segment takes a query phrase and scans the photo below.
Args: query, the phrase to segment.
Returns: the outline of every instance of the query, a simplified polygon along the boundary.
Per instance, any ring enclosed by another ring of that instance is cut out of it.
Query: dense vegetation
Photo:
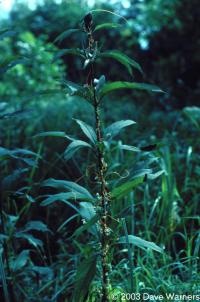
[[[200,15],[200,9],[197,0],[143,0],[134,0],[110,4],[98,1],[92,9],[85,1],[59,1],[47,0],[32,11],[24,1],[16,4],[10,14],[9,19],[1,20],[0,41],[0,166],[0,265],[1,277],[0,300],[6,302],[51,301],[96,302],[142,300],[142,293],[164,296],[168,293],[194,295],[193,301],[197,301],[200,296],[199,249],[200,245],[199,222],[200,173],[199,156],[200,124],[200,109],[198,105],[200,94],[199,66],[200,30],[197,25]],[[156,301],[155,296],[146,300]],[[134,293],[124,297],[123,293]]]

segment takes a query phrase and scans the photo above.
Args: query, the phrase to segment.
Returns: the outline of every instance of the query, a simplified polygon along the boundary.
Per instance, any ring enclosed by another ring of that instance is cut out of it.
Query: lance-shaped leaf
[[[21,149],[9,150],[5,148],[1,147],[0,148],[0,160],[3,160],[11,158],[19,159],[26,162],[29,158],[25,157],[27,156],[31,156],[35,158],[36,157],[41,158],[40,156],[33,152],[29,150],[25,149]]]
[[[125,183],[117,187],[111,192],[111,196],[113,199],[117,199],[121,198],[125,196],[130,192],[136,187],[144,181],[144,176],[140,176],[142,177],[138,177],[131,181]]]
[[[65,132],[59,131],[49,131],[47,132],[43,132],[38,134],[34,136],[35,138],[40,137],[57,137],[68,138],[68,137]]]
[[[86,297],[86,295],[89,289],[89,287],[94,277],[96,272],[96,268],[97,256],[95,255],[93,256],[91,256],[83,261],[78,267],[75,279],[75,288],[73,298],[73,302],[84,302]]]
[[[76,200],[75,195],[78,196],[78,193],[74,193],[70,192],[71,193],[63,193],[52,195],[51,195],[41,203],[41,206],[46,206],[58,201],[59,201],[67,205],[73,209],[78,213],[80,214],[79,210],[71,201],[72,199]],[[82,199],[81,197],[82,200],[84,200],[84,194]],[[67,197],[64,197],[65,196]]]
[[[17,148],[19,149],[16,149],[10,152],[14,155],[21,156],[38,156],[38,154],[32,151],[25,149]]]
[[[130,89],[135,90],[133,89],[140,90],[155,92],[159,92],[163,93],[163,91],[157,86],[149,84],[144,83],[128,82],[121,81],[118,81],[114,82],[105,84],[101,90],[100,89],[99,97],[102,98],[109,93],[121,89]]]
[[[60,201],[67,205],[73,209],[78,213],[80,214],[79,209],[70,201],[72,200],[68,201],[66,198],[66,200],[63,198],[55,198],[54,194],[53,196],[51,196],[47,199],[49,200],[44,200],[41,204],[41,206],[45,206],[52,203],[56,201]],[[65,193],[60,193],[60,195],[63,194]]]
[[[99,54],[99,57],[106,57],[115,59],[117,61],[126,67],[129,73],[132,75],[132,68],[134,68],[143,73],[141,66],[135,61],[134,60],[130,58],[126,55],[116,50],[113,50],[109,51],[103,52]]]
[[[121,27],[121,25],[114,23],[108,23],[110,22],[106,23],[100,24],[95,27],[94,32],[101,30],[108,29],[117,28]]]
[[[23,268],[26,264],[30,258],[29,254],[30,252],[30,250],[23,250],[17,257],[12,263],[11,261],[11,268],[13,272],[14,270],[14,272]]]
[[[117,135],[118,135],[119,132],[124,128],[131,125],[136,124],[134,123],[137,123],[132,120],[120,120],[122,121],[118,121],[112,124],[105,129],[105,134],[107,137],[112,138]]]
[[[153,180],[157,178],[165,173],[165,170],[161,170],[155,173],[150,173],[146,175],[146,180]]]
[[[69,36],[74,33],[79,33],[80,31],[80,29],[69,29],[65,31],[60,34],[54,41],[54,43],[59,43],[61,42]]]
[[[80,205],[80,213],[82,217],[83,218],[88,221],[89,220],[93,218],[95,216],[96,212],[93,205],[89,202],[81,202]]]
[[[62,56],[70,54],[68,55],[75,55],[80,57],[85,58],[84,52],[81,49],[77,48],[74,48],[70,49],[64,49],[59,51],[54,55],[53,62],[61,58]]]
[[[120,149],[133,152],[140,152],[141,151],[138,147],[127,145],[125,145],[121,144],[120,147]]]
[[[130,175],[132,179],[134,179],[141,176],[145,176],[145,177],[151,173],[152,173],[152,169],[146,168],[135,168],[137,169],[132,169],[132,171],[130,171]]]
[[[95,88],[98,93],[100,90],[104,85],[106,81],[106,80],[104,75],[102,75],[99,79],[95,79],[94,82],[96,84]]]
[[[28,222],[25,226],[22,231],[24,232],[24,231],[26,232],[32,230],[40,231],[42,232],[46,232],[50,231],[47,226],[46,224],[45,224],[41,221],[32,221]]]
[[[48,280],[48,281],[53,279],[54,278],[54,274],[53,269],[47,266],[39,266],[34,265],[31,269],[35,272],[36,272],[38,276],[42,276],[42,277],[46,279],[44,280]],[[53,298],[52,301],[55,301]]]
[[[70,143],[64,153],[64,158],[66,161],[73,157],[74,154],[80,149],[84,147],[92,148],[91,147],[91,145],[84,141],[80,140],[74,140],[74,141]]]
[[[37,248],[38,247],[43,247],[43,242],[39,239],[36,238],[32,235],[28,233],[26,233],[19,231],[21,232],[17,232],[15,235],[15,237],[21,239],[25,239],[32,245]]]
[[[68,200],[71,201],[83,200],[87,201],[92,199],[90,198],[84,194],[79,193],[75,192],[63,192],[61,193],[50,195],[44,200],[42,201],[41,206],[46,206],[58,201],[64,202]],[[79,212],[77,207],[75,210],[78,212]]]
[[[51,187],[55,188],[59,190],[64,190],[71,191],[71,192],[83,194],[84,196],[88,198],[93,199],[92,195],[90,194],[88,190],[78,184],[74,182],[62,180],[58,180],[51,178],[49,178],[40,185],[44,187]]]
[[[151,249],[156,251],[160,253],[163,253],[163,248],[160,247],[154,243],[149,241],[147,241],[139,237],[132,235],[128,235],[128,240],[129,244],[132,244],[140,248],[145,249]],[[127,243],[127,238],[125,236],[121,236],[118,242],[118,243],[125,244]]]
[[[84,231],[90,231],[91,233],[92,228],[96,227],[95,228],[95,235],[97,235],[98,230],[97,226],[94,226],[94,224],[96,224],[100,218],[98,214],[97,213],[94,217],[80,227],[74,232],[73,237],[77,237],[81,235]]]
[[[90,221],[91,220],[95,217],[96,213],[95,209],[92,203],[88,202],[80,202],[80,209],[79,207],[80,214],[82,217],[82,218],[86,220],[86,222]],[[98,226],[94,225],[90,227],[89,230],[91,233],[97,235],[98,229],[97,231],[97,227]]]
[[[92,100],[93,95],[92,92],[88,86],[82,86],[70,81],[63,80],[62,82],[66,88],[70,96],[77,96],[82,98],[88,101],[91,100]]]
[[[61,83],[69,90],[70,94],[74,95],[72,94],[76,92],[77,92],[77,91],[82,89],[84,87],[80,85],[71,81],[66,80],[62,80]]]
[[[91,126],[84,122],[80,120],[76,119],[75,120],[78,124],[84,133],[89,139],[93,144],[96,144],[97,139],[96,134],[94,130]]]

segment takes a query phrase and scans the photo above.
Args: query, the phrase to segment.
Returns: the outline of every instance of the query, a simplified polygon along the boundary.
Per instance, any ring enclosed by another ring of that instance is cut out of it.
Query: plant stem
[[[105,178],[106,164],[104,158],[102,134],[100,112],[100,103],[96,94],[94,83],[94,65],[91,61],[88,78],[88,82],[93,92],[93,101],[95,116],[97,144],[96,143],[97,151],[97,163],[98,169],[97,173],[100,184],[101,209],[102,213],[100,221],[101,231],[101,238],[102,260],[102,302],[109,302],[108,293],[108,287],[109,283],[108,274],[108,247],[109,249],[108,240],[108,233],[107,235],[108,228],[107,224],[108,208],[108,204],[109,198]],[[92,52],[94,51],[94,47],[95,42],[92,35],[91,27],[88,31],[89,51]]]
[[[94,101],[95,115],[96,125],[97,145],[98,167],[98,178],[100,182],[101,186],[100,194],[101,198],[101,204],[102,214],[100,223],[102,232],[101,236],[102,256],[102,301],[108,301],[108,271],[107,258],[108,253],[107,230],[107,220],[108,212],[107,208],[108,202],[108,195],[106,186],[105,175],[105,165],[104,156],[101,147],[102,142],[101,129],[101,123],[99,111],[100,111],[99,104],[99,102],[96,96],[95,89],[93,89],[94,93]]]

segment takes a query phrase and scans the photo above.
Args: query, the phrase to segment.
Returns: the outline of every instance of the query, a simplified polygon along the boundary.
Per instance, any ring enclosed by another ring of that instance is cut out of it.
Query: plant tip
[[[93,18],[91,13],[89,13],[85,15],[84,20],[84,24],[86,31],[89,31],[91,27],[93,22]]]

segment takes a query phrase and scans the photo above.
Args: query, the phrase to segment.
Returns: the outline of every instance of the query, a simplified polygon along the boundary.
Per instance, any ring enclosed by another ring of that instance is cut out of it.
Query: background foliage
[[[1,242],[7,241],[7,250],[2,255],[2,260],[0,264],[2,277],[1,300],[3,301],[7,286],[12,286],[16,301],[71,301],[71,294],[73,290],[75,274],[80,258],[89,254],[91,246],[81,243],[71,235],[82,225],[81,220],[71,208],[60,202],[59,206],[43,207],[39,203],[52,191],[40,185],[47,178],[63,179],[75,181],[82,185],[87,185],[87,176],[93,168],[89,166],[91,155],[84,149],[70,161],[64,160],[63,154],[69,142],[62,138],[48,137],[43,140],[33,137],[39,133],[47,131],[63,131],[75,137],[81,136],[79,128],[71,118],[82,119],[90,124],[94,123],[91,105],[80,98],[66,93],[65,80],[71,80],[84,84],[86,75],[82,67],[80,59],[71,55],[66,55],[54,59],[60,49],[76,47],[82,47],[84,40],[80,34],[67,35],[62,41],[55,40],[64,30],[80,26],[83,17],[92,7],[85,1],[61,1],[57,3],[52,0],[46,0],[33,11],[28,6],[28,1],[18,1],[13,7],[8,19],[1,19],[0,44],[0,101],[1,219]],[[199,191],[200,161],[199,148],[200,110],[198,106],[200,94],[200,80],[199,73],[200,29],[197,25],[200,17],[200,7],[197,0],[143,0],[129,0],[131,1],[95,2],[94,9],[103,9],[119,13],[128,20],[128,24],[117,16],[102,12],[94,12],[95,24],[118,22],[118,27],[99,30],[95,35],[102,49],[118,49],[141,64],[144,71],[143,77],[138,71],[134,75],[134,80],[160,85],[166,93],[157,95],[125,90],[109,96],[104,102],[105,109],[102,113],[106,126],[115,121],[125,119],[132,119],[138,123],[123,132],[123,143],[130,142],[134,145],[140,147],[152,144],[159,144],[159,149],[154,151],[152,155],[158,158],[157,163],[165,172],[162,176],[150,183],[143,184],[116,205],[116,213],[123,211],[126,203],[134,203],[134,224],[130,215],[126,215],[128,228],[146,239],[165,247],[166,252],[164,256],[155,253],[142,251],[135,248],[134,257],[134,284],[136,292],[148,291],[155,294],[164,292],[197,293],[200,281],[198,261],[200,240],[199,233]],[[113,286],[110,290],[115,293],[130,292],[129,269],[127,250],[120,247],[115,259],[115,269],[112,273]],[[121,138],[117,137],[114,141],[109,160],[110,167],[116,167],[121,159],[124,165],[118,173],[123,180],[129,167],[135,169],[136,155],[120,151]],[[105,74],[108,80],[131,80],[125,68],[110,58],[104,58],[97,70],[98,74]],[[98,301],[98,277],[90,285],[87,302]],[[85,233],[80,235],[82,243],[88,242],[89,235]]]

